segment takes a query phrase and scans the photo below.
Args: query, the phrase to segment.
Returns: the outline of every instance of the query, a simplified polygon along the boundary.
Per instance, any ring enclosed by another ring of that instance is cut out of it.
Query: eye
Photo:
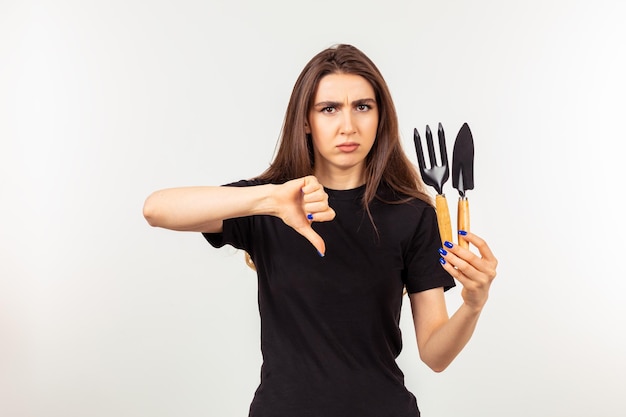
[[[323,113],[331,114],[335,112],[336,112],[336,108],[332,106],[329,106],[322,108],[320,111]]]
[[[370,110],[372,107],[370,105],[366,104],[360,104],[356,106],[356,110],[360,112],[364,112]]]

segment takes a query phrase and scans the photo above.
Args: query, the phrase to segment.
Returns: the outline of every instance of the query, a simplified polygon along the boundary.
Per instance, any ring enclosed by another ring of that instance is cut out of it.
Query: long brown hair
[[[320,80],[326,75],[335,73],[360,75],[365,78],[373,87],[379,112],[379,121],[375,142],[366,159],[365,174],[366,187],[363,199],[363,205],[371,219],[369,205],[376,196],[379,185],[384,181],[398,196],[397,202],[404,201],[408,198],[418,198],[432,204],[432,199],[416,170],[406,156],[402,148],[396,110],[388,87],[378,68],[363,52],[351,45],[339,44],[322,51],[312,58],[303,69],[296,82],[287,108],[277,152],[270,166],[258,179],[273,182],[283,182],[313,174],[314,155],[311,137],[305,133],[305,124]]]

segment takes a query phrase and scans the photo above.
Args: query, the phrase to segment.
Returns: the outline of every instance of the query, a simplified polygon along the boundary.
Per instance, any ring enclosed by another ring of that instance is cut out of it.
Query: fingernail
[[[308,220],[313,220],[313,214],[309,214],[311,213],[307,214],[307,216],[306,216]]]
[[[458,233],[460,235],[465,236],[467,235],[467,231],[463,230],[459,230]]]
[[[447,251],[442,248],[439,248],[438,250],[440,254],[444,256],[447,255]]]
[[[452,248],[453,246],[453,244],[451,242],[447,241],[446,241],[444,242],[444,246],[446,246],[448,248]]]
[[[325,255],[319,251],[318,250],[318,254],[320,257],[324,257]]]
[[[442,265],[445,265],[446,263],[445,259],[441,258],[439,260]]]

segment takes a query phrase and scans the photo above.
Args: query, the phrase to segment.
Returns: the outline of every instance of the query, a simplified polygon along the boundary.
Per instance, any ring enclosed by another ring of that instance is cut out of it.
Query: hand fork
[[[436,157],[432,134],[429,126],[426,124],[426,140],[429,157],[430,167],[426,167],[420,136],[416,128],[414,131],[414,140],[420,172],[423,180],[428,185],[434,187],[437,192],[435,200],[435,205],[442,246],[444,242],[452,242],[452,231],[450,217],[447,200],[443,191],[443,186],[449,177],[449,169],[447,153],[443,128],[441,123],[438,124],[438,135],[441,164],[437,165]]]

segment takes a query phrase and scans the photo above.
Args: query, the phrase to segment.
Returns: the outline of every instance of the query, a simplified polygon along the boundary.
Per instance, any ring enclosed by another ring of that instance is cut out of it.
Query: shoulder
[[[416,196],[406,194],[395,190],[384,182],[379,185],[376,195],[375,201],[384,206],[398,207],[399,209],[420,210],[427,210],[430,208],[435,208],[429,202],[416,197]]]
[[[379,189],[375,198],[370,205],[370,209],[377,228],[391,230],[397,235],[406,236],[413,236],[426,229],[431,229],[436,222],[436,215],[435,208],[428,202],[412,196],[405,195],[398,193],[386,186],[379,187]]]

